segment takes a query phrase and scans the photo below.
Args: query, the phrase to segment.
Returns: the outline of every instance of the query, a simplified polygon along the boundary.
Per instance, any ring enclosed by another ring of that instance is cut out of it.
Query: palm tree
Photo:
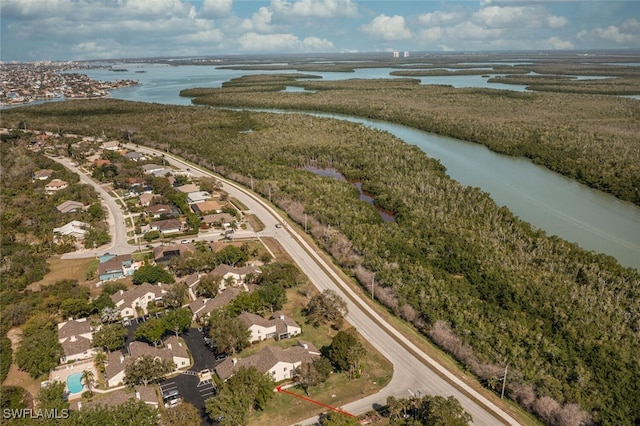
[[[94,364],[99,371],[103,372],[105,365],[107,361],[107,355],[106,353],[102,351],[98,351],[95,356],[94,359]]]
[[[94,373],[90,370],[83,370],[81,378],[81,382],[87,387],[88,391],[92,394],[92,388],[94,377]]]

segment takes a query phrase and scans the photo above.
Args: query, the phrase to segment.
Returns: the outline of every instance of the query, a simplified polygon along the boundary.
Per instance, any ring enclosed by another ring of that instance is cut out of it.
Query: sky
[[[441,1],[276,0],[264,1],[223,0],[0,0],[0,60],[26,62],[46,60],[82,60],[151,57],[192,57],[241,54],[332,53],[403,51],[439,52],[450,51],[589,49],[640,49],[640,1],[483,0]]]

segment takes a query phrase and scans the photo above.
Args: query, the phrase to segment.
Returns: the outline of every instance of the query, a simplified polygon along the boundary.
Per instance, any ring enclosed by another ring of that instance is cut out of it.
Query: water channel
[[[588,187],[550,171],[527,160],[497,154],[480,145],[432,134],[396,124],[333,114],[313,114],[319,116],[353,121],[372,128],[386,131],[420,148],[428,155],[441,161],[450,177],[463,184],[480,188],[489,193],[498,205],[504,205],[522,219],[552,235],[577,243],[583,248],[612,255],[623,265],[640,269],[640,207]],[[223,82],[246,74],[266,74],[270,71],[237,71],[204,66],[181,66],[175,67],[127,64],[128,72],[113,72],[103,69],[81,70],[90,77],[99,80],[138,79],[142,84],[112,91],[111,96],[118,99],[184,105],[190,105],[190,99],[178,96],[180,89],[196,87],[220,87]],[[498,87],[482,76],[443,76],[422,79],[423,84],[449,84],[455,87],[487,87],[523,91],[523,86],[502,85]],[[389,78],[388,68],[358,70],[354,73],[311,73],[332,80],[352,78]],[[143,69],[145,73],[134,73]]]

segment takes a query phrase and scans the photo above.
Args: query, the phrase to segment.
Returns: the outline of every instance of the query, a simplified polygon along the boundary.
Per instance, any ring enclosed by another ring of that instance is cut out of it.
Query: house
[[[142,161],[146,160],[146,157],[141,153],[133,151],[132,151],[125,153],[124,157],[135,162]]]
[[[68,182],[65,181],[60,179],[52,179],[45,187],[45,191],[47,194],[51,194],[55,192],[59,191],[68,187]]]
[[[79,240],[83,239],[87,232],[90,227],[90,225],[84,222],[75,220],[68,223],[61,227],[52,229],[55,235],[64,236],[72,236]]]
[[[183,228],[183,225],[181,221],[177,219],[167,219],[165,220],[155,221],[150,223],[149,226],[151,231],[156,230],[164,234],[169,234],[182,232]]]
[[[301,329],[299,325],[290,318],[286,317],[282,314],[278,314],[267,320],[261,316],[247,312],[243,312],[238,317],[248,328],[251,332],[250,342],[256,342],[271,338],[284,339],[295,336],[301,333]]]
[[[62,203],[55,208],[61,213],[64,214],[83,211],[86,209],[84,204],[80,202],[68,200]]]
[[[90,323],[86,317],[81,319],[67,321],[58,324],[58,340],[62,346],[64,355],[60,359],[60,364],[91,358],[96,354],[92,344],[92,328]]]
[[[155,170],[150,173],[156,177],[172,177],[173,175],[173,170],[169,168],[161,168],[163,169]],[[175,178],[172,179],[174,180],[170,180],[169,182],[172,186],[175,182]]]
[[[139,341],[134,341],[129,344],[129,351],[132,358],[135,359],[144,355],[149,355],[155,358],[157,357],[165,361],[172,361],[176,364],[176,369],[183,369],[189,367],[191,364],[190,358],[184,345],[176,336],[172,336],[164,340],[164,347],[155,347]]]
[[[142,193],[139,197],[139,201],[141,206],[145,207],[149,206],[151,202],[154,197],[154,193]]]
[[[50,179],[53,173],[53,171],[49,169],[43,169],[37,171],[33,173],[33,176],[32,176],[34,180],[46,180]]]
[[[187,253],[191,253],[196,251],[196,246],[190,243],[184,244],[172,244],[160,246],[154,248],[154,259],[156,263],[160,263],[167,262],[174,257],[178,257],[182,256]]]
[[[211,194],[205,191],[198,191],[194,192],[191,192],[187,194],[187,203],[192,204],[197,203],[208,200],[212,198]]]
[[[189,308],[192,312],[194,320],[198,321],[203,319],[216,309],[224,307],[233,301],[243,291],[237,288],[227,288],[213,298],[198,297],[196,300],[189,304]]]
[[[185,184],[177,187],[176,189],[181,192],[184,193],[194,193],[200,191],[200,187],[198,185],[191,183],[187,184]]]
[[[122,318],[134,318],[138,316],[138,310],[144,314],[148,314],[147,307],[149,303],[161,304],[163,296],[168,291],[170,286],[165,284],[160,283],[153,285],[148,283],[144,283],[126,291],[122,290],[112,295],[111,299],[119,310]]]
[[[201,214],[209,212],[217,212],[222,208],[222,204],[216,201],[210,200],[205,201],[200,201],[189,205],[193,212],[197,214]]]
[[[156,219],[163,216],[167,216],[176,217],[180,215],[180,213],[177,207],[172,205],[162,204],[156,204],[150,206],[146,208],[146,212],[149,217]]]
[[[109,159],[105,159],[99,158],[101,159],[97,159],[93,162],[93,166],[98,167],[107,166],[112,164],[112,163]]]
[[[231,225],[236,219],[231,215],[227,213],[219,213],[213,214],[204,215],[201,219],[203,223],[209,226],[218,226],[227,227]]]
[[[140,357],[147,355],[166,361],[173,361],[176,366],[176,370],[186,369],[191,366],[191,360],[184,344],[176,336],[172,336],[164,340],[164,347],[155,347],[140,341],[134,341],[129,344],[128,349],[129,355],[125,356],[121,351],[115,351],[108,354],[105,375],[108,387],[113,387],[124,383],[126,367]]]
[[[99,257],[98,274],[100,281],[106,281],[121,278],[127,276],[132,276],[139,267],[141,266],[142,262],[133,262],[131,254],[123,255],[115,255],[107,253]]]
[[[154,164],[146,164],[141,166],[141,168],[144,174],[151,174],[154,172],[159,170],[163,170],[165,167],[160,165]]]
[[[292,378],[295,376],[297,368],[304,363],[310,363],[320,355],[310,352],[309,348],[299,343],[297,345],[286,349],[273,346],[268,346],[264,348],[258,353],[254,355],[243,359],[231,358],[227,358],[215,368],[215,372],[222,381],[226,381],[241,367],[254,367],[259,371],[270,376],[276,382]]]
[[[261,273],[261,271],[258,267],[254,266],[235,267],[225,264],[221,264],[214,269],[210,274],[222,277],[221,287],[223,288],[227,286],[227,284],[236,285],[245,284],[253,280],[251,279]]]
[[[118,151],[120,148],[120,142],[116,140],[111,140],[113,141],[109,141],[102,143],[100,147],[104,150],[111,151]]]

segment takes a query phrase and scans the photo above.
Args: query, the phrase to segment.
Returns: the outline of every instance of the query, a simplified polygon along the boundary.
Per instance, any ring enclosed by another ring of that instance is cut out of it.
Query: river
[[[578,244],[584,248],[613,256],[623,265],[640,269],[640,207],[636,206],[552,172],[525,159],[506,156],[495,153],[483,146],[432,134],[404,126],[373,120],[329,114],[314,114],[321,116],[344,119],[389,132],[409,143],[418,146],[428,155],[441,161],[450,177],[463,184],[480,188],[490,194],[498,205],[504,205],[522,219],[547,233]],[[103,69],[81,70],[90,77],[99,80],[138,79],[142,84],[112,91],[111,98],[182,105],[190,105],[190,99],[178,96],[179,90],[195,87],[220,87],[223,82],[247,74],[283,73],[283,71],[238,71],[206,66],[157,66],[145,64],[126,64],[127,72],[114,72]],[[487,87],[523,91],[523,86],[501,85],[487,82],[487,76],[440,76],[420,79],[425,84],[449,84],[455,87]],[[355,78],[386,78],[390,68],[357,70],[353,73],[311,73],[332,80]]]

